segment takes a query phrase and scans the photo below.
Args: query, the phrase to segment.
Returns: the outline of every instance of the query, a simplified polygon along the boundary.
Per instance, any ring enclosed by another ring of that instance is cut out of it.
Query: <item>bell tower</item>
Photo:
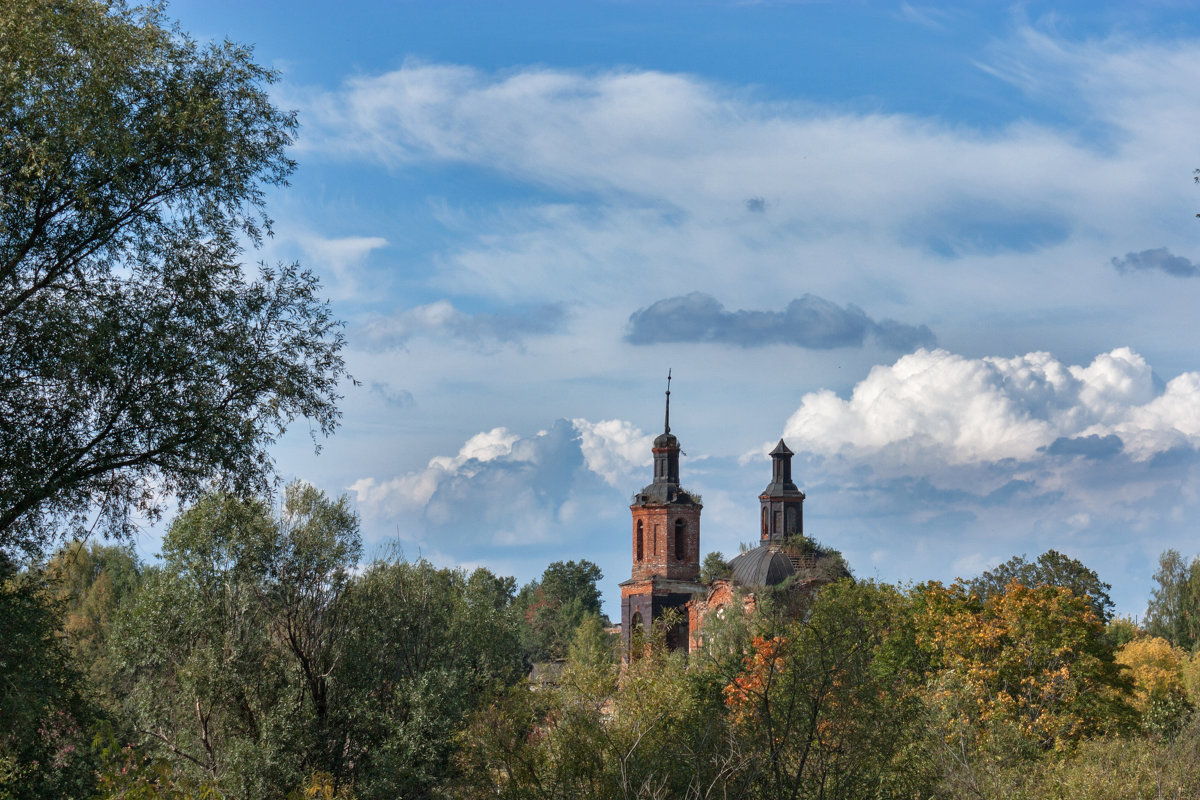
[[[770,455],[772,462],[772,481],[759,496],[761,509],[761,544],[781,544],[789,537],[803,535],[803,503],[805,496],[792,480],[791,467],[792,452],[781,439]]]
[[[635,628],[648,636],[652,624],[668,609],[678,609],[683,619],[668,632],[668,646],[688,650],[686,603],[704,588],[699,584],[700,548],[699,538],[701,506],[699,498],[681,487],[679,475],[680,445],[669,424],[670,378],[668,374],[664,432],[655,438],[652,449],[654,467],[653,480],[634,496],[631,506],[632,562],[631,579],[622,583],[622,621],[623,643],[628,654]]]

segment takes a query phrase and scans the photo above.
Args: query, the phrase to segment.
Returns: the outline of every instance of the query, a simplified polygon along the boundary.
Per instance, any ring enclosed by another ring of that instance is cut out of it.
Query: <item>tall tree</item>
[[[297,482],[287,486],[267,587],[267,611],[276,639],[289,655],[306,699],[307,713],[311,718],[308,765],[327,772],[341,768],[343,743],[335,724],[330,682],[343,654],[347,625],[346,596],[361,553],[358,519],[344,496],[334,501],[311,485]]]
[[[88,762],[88,723],[89,711],[80,694],[79,681],[62,638],[57,635],[62,616],[42,573],[36,570],[18,572],[10,560],[0,552],[0,799],[51,798],[88,796],[94,766]]]
[[[91,689],[102,702],[112,699],[114,677],[107,645],[113,620],[122,601],[134,593],[140,579],[141,567],[132,547],[94,543],[88,545],[76,539],[61,548],[47,564],[45,573],[52,592],[60,602],[64,613],[62,632],[76,669],[89,678]]]
[[[439,569],[423,561],[376,561],[357,579],[352,590],[346,651],[333,676],[341,722],[344,764],[338,778],[353,779],[358,798],[434,797],[456,771],[455,757],[459,736],[471,712],[490,701],[494,694],[522,678],[518,636],[512,606],[514,581],[480,568],[468,575],[461,570]]]
[[[265,503],[241,501],[227,495],[208,495],[176,518],[163,540],[163,566],[147,570],[134,601],[123,606],[113,629],[114,661],[125,677],[124,712],[140,738],[137,743],[166,758],[182,776],[212,785],[228,798],[280,798],[301,780],[303,765],[294,742],[304,727],[296,707],[300,687],[288,681],[287,663],[272,639],[264,602],[265,586],[277,544],[275,526]]]
[[[993,569],[968,582],[965,586],[986,601],[991,596],[1005,593],[1010,583],[1015,580],[1024,586],[1032,588],[1043,586],[1067,588],[1078,597],[1086,597],[1097,617],[1103,624],[1111,620],[1114,604],[1108,593],[1112,586],[1102,581],[1097,573],[1079,561],[1055,550],[1050,550],[1038,556],[1035,562],[1030,562],[1023,556],[1016,556]]]
[[[317,279],[293,265],[247,272],[242,263],[242,241],[257,245],[272,228],[264,209],[265,188],[284,184],[294,165],[285,152],[297,124],[293,114],[274,108],[265,89],[275,76],[255,63],[248,48],[228,42],[199,46],[163,18],[160,6],[134,7],[97,0],[17,0],[0,4],[0,549],[39,552],[53,531],[95,512],[114,533],[128,529],[130,512],[159,513],[164,495],[197,496],[214,476],[235,490],[262,489],[272,464],[267,448],[297,416],[307,416],[323,434],[337,426],[337,382],[344,375],[341,328],[318,295]]]
[[[533,581],[523,586],[516,600],[516,605],[526,621],[525,633],[527,656],[531,661],[565,657],[577,627],[590,615],[600,615],[601,609],[598,582],[603,576],[599,566],[585,559],[577,561],[557,561],[548,565],[539,581]]]
[[[1194,558],[1189,564],[1175,549],[1169,549],[1160,556],[1159,568],[1153,576],[1157,586],[1152,590],[1146,613],[1145,628],[1150,635],[1162,637],[1174,645],[1190,651],[1195,649],[1200,642],[1200,558]]]

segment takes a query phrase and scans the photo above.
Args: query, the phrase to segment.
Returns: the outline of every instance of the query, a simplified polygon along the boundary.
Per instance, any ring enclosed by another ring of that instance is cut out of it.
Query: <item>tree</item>
[[[244,270],[241,242],[257,245],[272,229],[264,204],[266,187],[284,185],[294,165],[285,152],[297,124],[294,115],[273,107],[265,88],[276,76],[253,62],[249,48],[227,42],[201,46],[166,22],[159,6],[144,8],[91,0],[21,0],[0,4],[0,548],[37,554],[61,526],[77,525],[93,511],[114,534],[128,530],[131,511],[160,514],[163,496],[196,497],[213,478],[239,492],[264,489],[272,467],[267,448],[298,415],[311,419],[315,430],[327,435],[337,425],[337,385],[344,372],[341,329],[318,294],[318,280],[295,265]]]
[[[1148,634],[1164,638],[1172,644],[1189,651],[1195,650],[1200,641],[1200,558],[1193,559],[1190,564],[1185,562],[1178,551],[1170,548],[1160,556],[1159,568],[1153,576],[1157,586],[1152,591],[1146,614],[1145,627]]]
[[[720,551],[713,551],[706,555],[700,567],[700,581],[709,586],[715,579],[728,579],[731,575],[731,570],[727,561]]]
[[[1098,574],[1078,561],[1055,550],[1049,550],[1038,557],[1036,561],[1031,563],[1023,556],[1016,556],[967,583],[967,588],[986,600],[993,594],[1003,594],[1013,580],[1026,587],[1050,586],[1070,589],[1076,596],[1086,597],[1101,622],[1106,623],[1111,619],[1114,604],[1108,593],[1111,585],[1100,580]]]
[[[347,625],[345,598],[361,554],[361,542],[358,519],[344,496],[334,501],[309,484],[297,482],[287,486],[266,589],[266,612],[276,639],[290,656],[312,720],[306,745],[311,767],[331,773],[343,771],[340,740],[330,682],[343,654]]]
[[[944,718],[948,741],[966,742],[961,749],[968,751],[988,739],[1003,736],[1041,751],[1062,750],[1084,738],[1128,727],[1132,712],[1125,700],[1130,685],[1114,660],[1114,650],[1089,598],[1074,594],[1069,588],[1046,585],[1027,587],[1014,580],[1001,593],[991,592],[984,601],[959,582],[948,587],[933,583],[917,588],[921,609],[916,618],[918,642],[927,653],[936,676],[932,698]]]
[[[121,608],[111,637],[115,660],[124,681],[124,714],[138,738],[135,744],[168,761],[185,782],[212,786],[225,798],[280,798],[302,779],[305,758],[298,741],[307,721],[303,685],[289,675],[288,662],[271,636],[271,620],[266,611],[266,585],[277,546],[277,530],[266,504],[214,493],[203,498],[174,520],[163,541],[163,565],[147,570],[135,598]]]
[[[527,656],[531,661],[565,657],[576,629],[588,615],[601,615],[600,592],[597,585],[604,575],[597,565],[585,559],[579,561],[553,562],[545,570],[540,581],[533,581],[523,586],[516,600],[516,606],[524,617],[527,626],[525,631]]]
[[[468,575],[462,570],[439,569],[423,561],[376,561],[355,581],[349,598],[347,643],[332,677],[346,772],[335,777],[352,779],[358,798],[429,798],[455,774],[459,735],[472,713],[523,676],[513,603],[514,581],[480,568]]]
[[[1182,667],[1186,655],[1160,637],[1144,637],[1125,644],[1116,654],[1117,662],[1129,668],[1133,686],[1132,704],[1140,716],[1143,728],[1153,734],[1172,734],[1179,729],[1192,709],[1183,680]]]
[[[45,573],[51,591],[61,604],[63,611],[62,633],[76,669],[88,677],[91,688],[102,703],[112,699],[114,673],[108,654],[108,641],[113,620],[121,602],[135,592],[140,578],[141,566],[131,547],[93,543],[89,546],[77,539],[62,547],[46,565]]]
[[[113,642],[127,682],[126,713],[140,737],[139,746],[173,766],[181,780],[236,797],[281,797],[305,777],[320,773],[347,786],[353,776],[347,762],[344,723],[350,701],[333,689],[347,649],[349,592],[361,550],[358,521],[344,497],[334,501],[310,485],[296,482],[286,487],[280,516],[273,520],[267,504],[217,493],[205,496],[174,521],[163,542],[163,565],[149,570],[134,603],[122,609]]]
[[[751,797],[928,797],[933,778],[920,748],[928,724],[920,691],[925,681],[907,599],[893,587],[866,581],[839,580],[821,589],[802,618],[778,622],[769,616],[744,656],[742,669],[724,688],[725,701],[747,751],[753,754]]]
[[[79,679],[61,637],[56,635],[62,619],[43,575],[35,569],[18,573],[8,557],[0,553],[0,736],[0,797],[17,799],[86,796],[93,781],[92,766],[88,761],[88,709],[80,693]]]

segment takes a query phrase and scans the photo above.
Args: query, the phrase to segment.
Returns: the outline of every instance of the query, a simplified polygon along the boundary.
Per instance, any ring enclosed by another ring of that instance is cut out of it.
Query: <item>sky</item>
[[[167,10],[195,38],[253,44],[257,60],[280,72],[272,96],[300,117],[292,184],[268,195],[276,235],[246,262],[298,261],[318,274],[348,339],[342,426],[316,456],[303,420],[274,449],[279,473],[352,498],[368,550],[533,579],[553,560],[589,559],[602,567],[605,612],[619,619],[619,583],[630,575],[630,496],[651,479],[650,439],[662,430],[665,377],[672,370],[671,427],[682,443],[681,483],[702,496],[701,549],[732,555],[757,537],[758,494],[771,478],[767,453],[782,436],[796,454],[793,472],[805,494],[805,533],[844,554],[856,576],[900,583],[971,577],[1013,556],[1057,549],[1098,571],[1122,614],[1142,616],[1160,552],[1200,553],[1200,329],[1200,185],[1200,8],[1194,3],[1051,3],[587,2],[276,2],[189,0]]]

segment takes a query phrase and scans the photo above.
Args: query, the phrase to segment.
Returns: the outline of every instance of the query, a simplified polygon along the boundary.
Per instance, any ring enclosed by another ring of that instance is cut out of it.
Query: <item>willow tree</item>
[[[337,383],[343,375],[341,324],[331,318],[314,276],[295,265],[247,268],[242,257],[272,231],[264,200],[267,188],[283,185],[295,166],[286,153],[296,127],[295,116],[272,105],[266,89],[276,76],[254,62],[249,48],[228,42],[199,45],[164,19],[160,10],[94,0],[9,0],[0,5],[0,550],[43,552],[53,535],[96,515],[114,533],[126,531],[132,513],[158,514],[164,495],[196,496],[214,479],[231,490],[261,490],[271,474],[270,444],[298,417],[308,417],[314,433],[329,434],[337,424]]]

